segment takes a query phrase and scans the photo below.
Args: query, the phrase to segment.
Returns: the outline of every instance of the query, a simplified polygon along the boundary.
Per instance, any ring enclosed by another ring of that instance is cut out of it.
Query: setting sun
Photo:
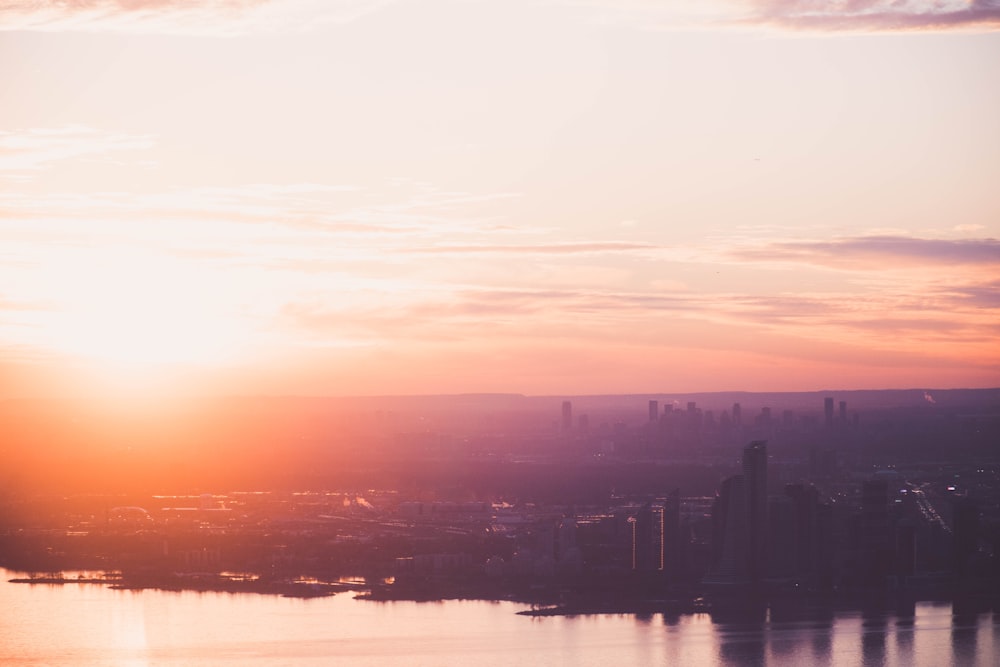
[[[109,370],[151,370],[171,364],[215,366],[239,359],[251,333],[236,320],[223,295],[216,292],[216,284],[205,273],[187,263],[122,248],[92,252],[74,265],[62,266],[54,275],[62,281],[47,286],[55,305],[47,321],[42,325],[41,338],[55,351],[106,365]]]

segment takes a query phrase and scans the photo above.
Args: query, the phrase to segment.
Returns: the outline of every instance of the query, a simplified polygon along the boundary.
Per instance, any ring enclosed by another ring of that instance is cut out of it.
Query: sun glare
[[[234,360],[248,340],[247,331],[225,307],[225,302],[207,275],[188,264],[156,256],[139,256],[120,252],[105,253],[85,270],[69,270],[63,275],[66,281],[59,291],[65,301],[47,331],[48,344],[53,350],[114,370],[148,372],[175,364],[211,367]]]

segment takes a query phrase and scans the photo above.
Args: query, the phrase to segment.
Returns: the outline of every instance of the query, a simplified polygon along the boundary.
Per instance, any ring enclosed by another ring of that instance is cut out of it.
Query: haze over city
[[[429,2],[340,1],[3,3],[0,9],[0,359],[3,397],[203,395],[352,395],[511,392],[539,395],[680,391],[989,387],[999,382],[1000,123],[998,15],[996,2],[811,3],[797,2]]]

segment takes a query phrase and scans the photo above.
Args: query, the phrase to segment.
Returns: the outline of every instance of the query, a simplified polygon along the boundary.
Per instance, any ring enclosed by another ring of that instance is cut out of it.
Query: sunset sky
[[[850,388],[1000,387],[1000,1],[449,0],[0,0],[0,397],[151,392],[326,395],[497,392],[541,394]]]

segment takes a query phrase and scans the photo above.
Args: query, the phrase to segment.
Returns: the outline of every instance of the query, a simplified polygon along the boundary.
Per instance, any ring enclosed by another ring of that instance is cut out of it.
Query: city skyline
[[[426,2],[271,0],[251,2],[8,2],[0,10],[0,240],[0,398],[109,395],[377,395],[518,392],[535,395],[847,389],[986,387],[1000,386],[1000,202],[993,191],[1000,178],[1000,91],[994,83],[1000,61],[1000,9],[995,2],[896,3],[682,2]]]

